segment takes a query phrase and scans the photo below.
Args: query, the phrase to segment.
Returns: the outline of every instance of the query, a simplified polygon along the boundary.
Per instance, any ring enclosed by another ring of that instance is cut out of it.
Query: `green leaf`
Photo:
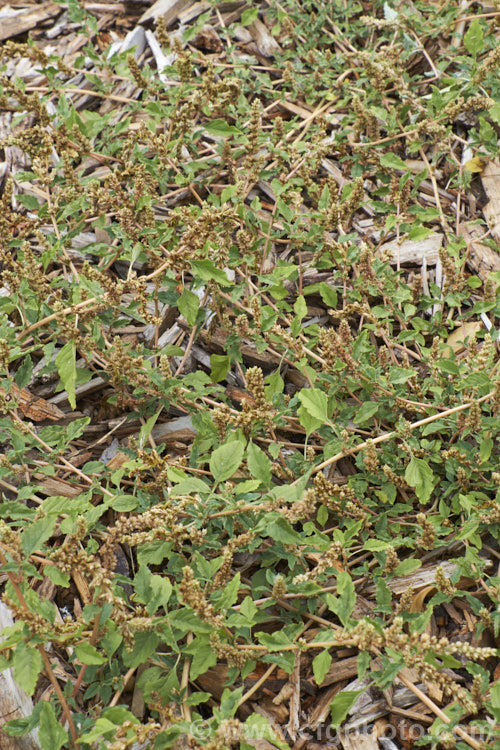
[[[284,544],[298,544],[302,542],[302,539],[299,534],[295,531],[287,520],[283,516],[279,516],[267,523],[265,527],[267,535],[271,537],[271,538]]]
[[[242,740],[240,744],[240,750],[255,750],[255,739],[263,740],[282,750],[290,750],[290,746],[278,738],[275,732],[270,725],[268,719],[260,714],[254,713],[246,719],[244,726],[244,736],[253,744],[249,745]]]
[[[74,648],[76,657],[82,664],[98,666],[105,664],[107,660],[92,644],[85,642],[76,645]]]
[[[328,399],[325,393],[319,389],[313,388],[304,388],[298,393],[298,397],[303,407],[314,419],[319,420],[323,423],[328,420]]]
[[[75,387],[77,375],[76,370],[76,348],[75,343],[72,339],[64,345],[56,357],[55,362],[61,380],[68,395],[68,400],[72,408],[76,409]]]
[[[405,479],[408,484],[415,489],[417,496],[422,503],[426,503],[429,499],[432,493],[434,486],[434,475],[427,462],[419,458],[413,457],[406,468],[405,475]]]
[[[328,650],[324,650],[317,655],[313,660],[312,665],[314,677],[317,685],[320,686],[323,682],[332,662],[332,658]]]
[[[483,463],[489,459],[491,455],[494,444],[492,438],[485,438],[480,445],[480,453],[481,463]]]
[[[229,281],[225,272],[216,266],[214,262],[210,260],[201,260],[199,261],[191,261],[191,265],[195,276],[202,281],[210,281],[212,280],[224,286],[231,286],[234,282]]]
[[[324,424],[324,420],[313,417],[306,408],[305,406],[301,405],[298,410],[298,415],[300,423],[305,430],[308,436],[313,432],[318,429]]]
[[[141,427],[139,434],[139,446],[142,450],[163,408],[162,406],[157,412],[147,419],[145,423]]]
[[[426,239],[433,232],[430,228],[425,227],[418,224],[414,224],[410,230],[409,235],[409,239],[415,241],[422,241]]]
[[[346,626],[353,611],[356,601],[356,594],[353,582],[348,572],[340,572],[337,577],[337,596],[335,597],[330,594],[326,594],[326,601],[329,609],[335,613],[339,618],[342,624]]]
[[[242,12],[240,21],[240,25],[245,27],[253,23],[258,17],[259,10],[258,6],[253,8],[248,8]]]
[[[210,359],[211,369],[210,376],[213,383],[217,383],[223,381],[230,369],[231,364],[231,360],[229,356],[225,355],[211,354]]]
[[[18,194],[16,197],[19,203],[29,210],[37,210],[40,208],[40,204],[36,196],[25,194]]]
[[[172,592],[172,585],[169,579],[152,573],[146,565],[142,565],[134,578],[133,584],[138,601],[146,605],[147,613],[152,615],[162,606],[166,612],[168,602]]]
[[[24,359],[17,371],[15,377],[15,382],[20,389],[26,386],[31,382],[32,374],[33,364],[29,353]]]
[[[110,739],[112,735],[116,732],[117,726],[116,724],[105,718],[98,718],[95,723],[94,727],[88,732],[83,735],[79,738],[81,741],[89,744],[105,738]]]
[[[391,367],[390,371],[389,382],[392,384],[401,384],[405,383],[416,374],[414,370],[400,367]]]
[[[275,393],[282,393],[284,389],[284,382],[282,378],[278,369],[273,373],[266,378],[265,381],[266,384],[264,388],[266,399],[270,401]]]
[[[110,504],[113,509],[118,512],[129,512],[135,509],[139,503],[138,499],[130,495],[126,495],[122,494],[114,497]]]
[[[259,643],[264,644],[269,651],[281,651],[283,647],[291,644],[295,636],[299,634],[300,630],[300,626],[296,625],[289,625],[284,628],[271,633],[267,633],[263,631],[259,631],[256,633]]]
[[[210,458],[209,467],[216,484],[226,480],[233,476],[236,471],[239,467],[243,458],[244,448],[242,444],[236,440],[222,445],[213,452]]]
[[[490,689],[490,709],[492,714],[497,722],[500,723],[500,681],[495,682]]]
[[[405,163],[400,157],[395,154],[388,152],[380,156],[380,162],[381,166],[391,169],[402,170],[407,170],[408,168]]]
[[[123,651],[123,660],[126,667],[133,668],[145,663],[150,656],[154,653],[159,642],[159,636],[153,632],[134,632],[134,645],[132,651]]]
[[[38,736],[42,750],[58,750],[70,741],[67,733],[56,718],[52,704],[47,701],[43,701],[43,705],[40,714],[40,720]]]
[[[451,374],[458,375],[460,371],[459,367],[456,362],[448,359],[442,359],[435,362],[435,363],[439,370]]]
[[[24,554],[27,558],[34,552],[42,549],[44,543],[52,536],[57,519],[57,515],[51,514],[39,519],[35,521],[25,528],[21,535],[21,546]]]
[[[379,404],[376,402],[364,402],[360,408],[356,413],[353,420],[354,424],[362,424],[366,422],[374,416],[377,412],[379,408]]]
[[[403,577],[412,573],[419,569],[422,565],[422,561],[417,559],[407,558],[398,564],[393,572],[394,576]]]
[[[204,124],[204,129],[210,134],[217,137],[227,137],[236,134],[241,134],[241,131],[237,127],[229,125],[225,120],[219,118],[213,120],[205,125]]]
[[[271,475],[272,463],[263,450],[251,441],[250,441],[247,448],[247,460],[249,470],[252,476],[260,480],[265,486],[269,486],[271,479]]]
[[[337,306],[338,296],[336,290],[327,285],[325,282],[320,282],[319,289],[320,295],[324,303],[329,307],[335,310]]]
[[[35,646],[23,643],[19,643],[15,649],[12,656],[14,678],[18,684],[27,695],[32,696],[35,690],[39,674],[43,667],[42,657],[39,651]]]
[[[61,586],[67,588],[70,583],[70,579],[68,574],[61,571],[56,567],[58,566],[48,564],[44,566],[44,575],[57,586]]]
[[[200,305],[200,301],[197,295],[186,288],[185,287],[177,302],[177,306],[189,325],[191,326],[195,325]]]
[[[464,44],[468,52],[475,57],[478,53],[482,51],[484,46],[484,33],[480,22],[477,18],[473,20],[464,36]]]
[[[241,574],[238,572],[225,586],[224,588],[213,593],[214,600],[217,610],[228,609],[236,603],[241,583]]]
[[[334,729],[338,728],[347,716],[350,710],[364,691],[362,688],[361,690],[351,691],[344,690],[337,694],[330,705],[331,723],[332,728]]]
[[[307,314],[307,306],[304,295],[299,295],[296,300],[293,306],[293,309],[299,320],[302,320]]]
[[[201,675],[206,673],[208,669],[214,666],[217,662],[217,657],[210,644],[209,635],[203,634],[196,636],[189,646],[184,648],[185,653],[192,655],[192,659],[190,669],[190,679],[195,680]]]

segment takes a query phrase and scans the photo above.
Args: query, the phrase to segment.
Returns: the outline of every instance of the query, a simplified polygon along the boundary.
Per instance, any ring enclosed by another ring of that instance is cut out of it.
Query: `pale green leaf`
[[[209,467],[216,484],[226,480],[233,476],[236,471],[239,467],[243,458],[244,448],[240,442],[234,441],[222,445],[213,452],[210,458]]]
[[[27,643],[19,643],[13,653],[13,672],[14,678],[18,684],[29,696],[33,695],[37,683],[38,677],[43,665],[42,661],[42,657],[38,649],[34,646]]]
[[[304,388],[298,393],[298,397],[302,405],[312,417],[323,422],[328,421],[328,399],[325,393],[319,389],[313,388]]]
[[[323,682],[332,662],[332,658],[328,650],[324,650],[317,655],[313,660],[312,664],[313,672],[316,684],[320,686]]]
[[[69,742],[68,734],[56,718],[52,704],[44,699],[40,714],[40,720],[38,737],[42,750],[58,750]]]
[[[464,44],[467,50],[471,55],[475,56],[484,49],[484,33],[480,22],[477,18],[473,20],[464,36]]]
[[[252,476],[258,479],[266,486],[270,485],[272,463],[264,451],[258,446],[251,441],[250,441],[247,448],[247,457],[248,467]]]
[[[347,716],[349,712],[356,702],[361,694],[365,691],[362,688],[361,690],[351,691],[344,690],[337,694],[330,705],[331,725],[334,729],[340,726]]]
[[[428,501],[432,493],[434,486],[434,475],[431,469],[425,460],[419,458],[413,457],[406,468],[405,475],[405,479],[408,484],[415,489],[418,498],[423,503]]]
[[[76,370],[76,348],[75,343],[72,339],[64,345],[56,357],[55,362],[61,380],[68,395],[68,400],[72,408],[76,410],[76,404],[75,387],[77,375]]]

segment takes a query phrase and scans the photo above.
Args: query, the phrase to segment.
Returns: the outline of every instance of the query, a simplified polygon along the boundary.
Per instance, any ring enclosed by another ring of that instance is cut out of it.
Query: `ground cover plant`
[[[497,6],[416,3],[271,1],[260,4],[209,2],[191,16],[144,18],[150,47],[122,46],[123,31],[102,4],[61,3],[72,45],[52,47],[42,28],[2,43],[0,101],[6,120],[0,218],[0,457],[2,598],[15,618],[0,645],[0,664],[34,700],[32,716],[12,720],[3,729],[14,738],[36,729],[42,749],[359,747],[365,732],[366,747],[500,747],[499,626],[499,382],[497,330],[500,272],[498,212],[500,99]],[[137,12],[122,24],[137,27]]]

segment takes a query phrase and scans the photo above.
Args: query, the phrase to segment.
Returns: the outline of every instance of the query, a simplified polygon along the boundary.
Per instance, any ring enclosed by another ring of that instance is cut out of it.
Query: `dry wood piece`
[[[57,15],[61,12],[61,7],[53,3],[47,3],[39,6],[32,10],[28,9],[20,13],[18,12],[14,15],[7,15],[4,10],[0,15],[0,41],[8,39],[33,29],[46,20]]]
[[[322,688],[345,680],[351,679],[358,674],[357,656],[353,656],[332,663],[321,685]],[[310,680],[311,686],[315,685],[312,677]]]
[[[342,732],[340,735],[340,739],[342,746],[345,750],[380,750],[375,732],[368,734],[364,734],[359,732],[347,733]]]
[[[397,577],[386,582],[393,593],[400,595],[406,591],[410,587],[417,591],[434,583],[437,568],[441,567],[446,577],[450,577],[453,572],[457,570],[457,564],[445,560],[435,564],[424,566],[414,572],[402,577]],[[369,586],[362,592],[366,594],[374,592],[374,586]]]
[[[489,274],[500,270],[500,255],[483,243],[478,241],[478,238],[486,234],[481,227],[477,225],[472,225],[468,226],[464,223],[459,224],[459,233],[466,241],[468,250],[467,261],[472,270],[484,281],[488,278]]]
[[[481,179],[483,187],[488,198],[488,202],[483,209],[483,214],[487,222],[494,240],[500,243],[500,167],[495,162],[489,162],[484,168],[481,174]]]
[[[7,669],[0,673],[0,726],[13,719],[18,719],[30,716],[33,710],[33,704],[31,699],[19,686],[14,679],[12,669]],[[10,737],[0,728],[0,747],[4,750],[41,750],[36,729],[23,737]],[[12,615],[8,607],[0,601],[0,631],[14,624]]]
[[[20,389],[14,382],[11,386],[11,396],[19,400],[19,407],[24,416],[36,422],[45,420],[58,421],[66,416],[57,406],[31,394],[27,388]],[[5,394],[4,390],[0,387],[0,393]]]
[[[437,263],[439,251],[443,244],[443,235],[439,233],[433,233],[424,240],[415,241],[413,240],[405,240],[399,244],[396,240],[385,243],[380,247],[380,252],[387,251],[391,254],[392,258],[391,263],[396,264],[398,263],[403,264],[412,263],[416,265],[421,265],[424,259],[427,265],[434,265]]]
[[[194,4],[193,0],[157,0],[151,7],[147,9],[139,19],[139,24],[152,19],[155,21],[162,15],[166,26],[173,24],[178,18],[181,12],[185,11]]]
[[[265,25],[258,19],[250,25],[249,29],[253,39],[254,39],[258,52],[265,57],[272,57],[275,52],[279,50],[279,46],[275,39],[270,34]]]

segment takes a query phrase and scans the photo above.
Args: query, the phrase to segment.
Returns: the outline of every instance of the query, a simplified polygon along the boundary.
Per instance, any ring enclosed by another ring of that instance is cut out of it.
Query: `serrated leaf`
[[[233,282],[230,282],[225,272],[221,269],[217,267],[213,261],[206,259],[208,260],[191,261],[191,265],[193,270],[193,274],[202,281],[208,281],[212,280],[224,286],[231,286]]]
[[[322,419],[318,419],[312,416],[306,408],[302,404],[298,410],[298,415],[300,423],[305,430],[308,436],[313,432],[321,427],[324,422]]]
[[[35,646],[27,644],[19,643],[14,651],[12,659],[13,661],[13,670],[14,678],[18,684],[27,695],[32,696],[35,690],[38,678],[43,666],[41,654]]]
[[[484,48],[484,33],[480,22],[477,18],[473,20],[464,36],[464,44],[467,50],[471,55],[475,56]]]
[[[298,393],[298,397],[303,407],[313,418],[322,422],[326,422],[328,419],[328,399],[325,393],[319,389],[313,388],[304,388]]]
[[[289,750],[290,746],[285,742],[279,739],[266,717],[257,713],[252,713],[246,720],[244,726],[244,735],[252,744],[250,745],[242,741],[240,745],[241,750],[252,750],[256,747],[255,738],[257,738],[265,743],[265,748],[270,743],[273,747],[277,747],[281,750]]]
[[[177,302],[177,306],[189,325],[191,326],[195,325],[200,303],[198,296],[189,290],[184,288]]]
[[[405,470],[405,479],[408,484],[415,489],[418,498],[423,503],[428,501],[432,493],[434,486],[434,475],[430,467],[425,460],[419,458],[413,457]]]
[[[409,234],[409,239],[416,242],[418,241],[422,241],[428,238],[432,231],[430,228],[416,224],[411,227]]]
[[[336,309],[338,298],[337,292],[329,286],[324,282],[320,282],[319,289],[320,295],[324,303],[329,307],[333,309]]]
[[[348,572],[340,572],[337,577],[337,596],[335,597],[330,594],[326,594],[327,607],[336,614],[344,626],[346,626],[353,611],[356,601],[356,594],[353,582]]]
[[[76,657],[82,664],[86,664],[90,666],[99,666],[107,662],[107,660],[92,644],[84,642],[76,645],[74,648]]]
[[[312,665],[314,677],[317,685],[320,686],[323,682],[332,662],[332,658],[328,650],[324,650],[317,655],[313,660]]]
[[[363,424],[374,416],[377,412],[379,408],[379,404],[376,402],[364,402],[360,408],[356,413],[353,420],[354,424]]]
[[[142,565],[134,578],[134,587],[138,600],[145,605],[149,615],[153,615],[162,606],[166,612],[168,602],[172,592],[172,585],[169,579],[156,574],[152,574],[146,565]]]
[[[283,516],[279,516],[265,525],[266,532],[271,538],[284,544],[298,544],[303,540],[300,536]]]
[[[206,673],[209,668],[214,666],[217,662],[217,656],[211,647],[208,635],[202,634],[195,637],[191,644],[184,649],[185,652],[192,655],[190,670],[190,679],[195,680],[201,675]]]
[[[15,382],[20,389],[26,386],[31,382],[32,374],[33,364],[29,353],[24,359],[17,371],[15,377]]]
[[[58,750],[69,742],[69,738],[67,733],[56,718],[52,704],[48,701],[43,701],[43,705],[40,714],[40,720],[38,736],[42,750]]]
[[[331,725],[333,729],[338,728],[347,716],[350,710],[364,691],[362,688],[361,690],[351,691],[344,690],[337,694],[330,705]]]
[[[381,155],[380,158],[380,162],[381,166],[391,169],[402,170],[407,170],[408,168],[406,164],[400,157],[395,154],[389,152]]]
[[[307,306],[304,295],[299,295],[296,300],[293,307],[294,311],[300,321],[307,315]]]
[[[64,387],[68,395],[68,400],[72,408],[76,410],[76,402],[75,389],[77,373],[76,372],[76,348],[75,343],[72,339],[64,345],[56,357],[55,362],[58,372]]]
[[[264,451],[258,446],[251,441],[250,441],[247,448],[247,457],[248,467],[252,476],[258,479],[267,487],[271,481],[271,475],[272,463]]]
[[[19,203],[29,210],[37,210],[40,208],[40,204],[36,196],[25,194],[20,194],[15,197]]]
[[[161,412],[163,407],[157,411],[157,412],[147,419],[145,423],[141,427],[139,435],[139,446],[142,450]]]
[[[211,121],[211,122],[204,125],[204,129],[210,134],[214,136],[222,137],[226,137],[235,134],[241,134],[241,131],[237,127],[229,125],[225,120],[219,118]]]
[[[407,558],[399,563],[396,567],[393,572],[394,576],[399,577],[403,577],[412,573],[419,569],[422,565],[422,561],[417,559]]]
[[[253,23],[258,17],[259,10],[258,6],[253,8],[249,8],[243,11],[241,15],[240,24],[242,26],[247,26]]]
[[[215,482],[217,484],[232,477],[241,464],[244,452],[244,447],[240,442],[234,441],[222,445],[213,452],[210,458],[209,466]]]
[[[226,355],[210,354],[210,360],[211,370],[210,375],[212,382],[217,383],[223,381],[230,369],[231,363],[230,357]]]
[[[21,548],[27,558],[34,552],[42,549],[44,542],[48,540],[52,535],[57,519],[57,515],[51,514],[37,520],[32,523],[24,529],[21,535]]]
[[[387,20],[396,21],[399,17],[399,13],[394,9],[386,2],[385,2],[383,7],[384,11],[384,18]]]

